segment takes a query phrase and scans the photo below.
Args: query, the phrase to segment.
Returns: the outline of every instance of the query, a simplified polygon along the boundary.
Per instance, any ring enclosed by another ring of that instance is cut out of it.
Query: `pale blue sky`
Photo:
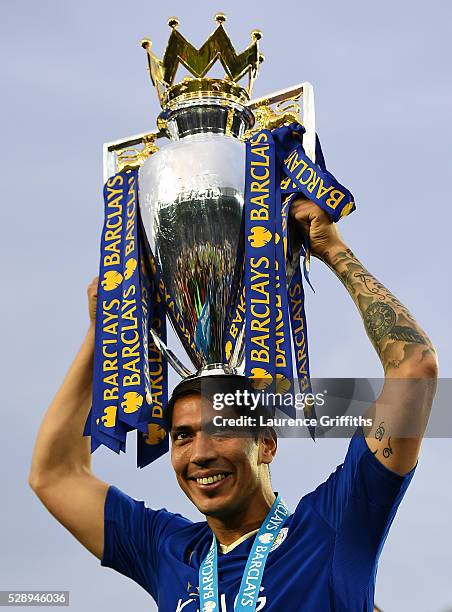
[[[304,3],[288,0],[281,4],[252,1],[216,4],[209,1],[152,3],[139,0],[22,1],[2,3],[1,35],[2,79],[0,114],[2,120],[3,238],[0,244],[5,262],[0,322],[3,353],[3,420],[0,453],[3,500],[0,512],[0,589],[70,589],[73,611],[155,609],[147,594],[134,583],[102,567],[41,506],[26,485],[31,452],[39,423],[77,348],[87,325],[85,287],[97,271],[102,211],[102,142],[154,128],[158,105],[146,71],[145,55],[138,43],[144,35],[152,38],[156,52],[162,53],[169,33],[166,17],[177,14],[182,32],[199,46],[213,28],[213,13],[223,10],[228,14],[227,28],[239,50],[248,44],[251,28],[263,30],[262,49],[266,58],[254,91],[257,96],[307,79],[315,85],[317,125],[329,169],[354,192],[359,209],[341,224],[344,238],[366,266],[410,308],[438,348],[443,378],[452,376],[450,341],[450,246],[449,209],[451,202],[450,150],[451,134],[450,27],[452,12],[450,2],[433,0],[427,3],[384,0],[374,3],[351,0]],[[452,606],[450,516],[452,504],[450,469],[450,439],[425,441],[418,470],[394,523],[381,560],[376,598],[385,611],[443,612]],[[381,376],[380,364],[363,331],[359,315],[346,292],[331,272],[315,261],[312,272],[316,295],[307,294],[312,376]],[[93,470],[101,477],[151,505],[198,516],[178,489],[166,457],[142,472],[135,470],[134,443],[127,455],[119,458],[103,448],[96,453]],[[298,499],[326,477],[345,456],[346,440],[311,442],[304,440],[283,442],[272,472],[274,484],[293,508]]]

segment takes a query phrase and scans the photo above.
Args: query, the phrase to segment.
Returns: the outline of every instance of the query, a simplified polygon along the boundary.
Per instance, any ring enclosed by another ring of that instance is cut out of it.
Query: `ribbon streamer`
[[[276,376],[275,355],[276,306],[276,289],[275,276],[276,270],[274,209],[275,187],[275,154],[271,132],[264,130],[255,135],[247,144],[244,212],[245,216],[245,304],[246,308],[245,331],[245,376],[259,380],[265,386],[273,384]]]

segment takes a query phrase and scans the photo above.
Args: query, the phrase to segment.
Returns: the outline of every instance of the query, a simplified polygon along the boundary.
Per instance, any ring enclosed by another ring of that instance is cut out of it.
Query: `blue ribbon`
[[[276,302],[275,277],[276,266],[275,251],[274,201],[275,195],[275,154],[271,132],[265,130],[260,132],[247,142],[246,161],[245,202],[244,206],[245,222],[245,298],[246,310],[245,333],[245,373],[248,377],[258,379],[263,383],[273,384],[276,375],[275,354]]]
[[[101,241],[101,255],[96,317],[95,346],[93,376],[93,403],[85,430],[85,435],[91,435],[91,447],[93,452],[101,443],[118,453],[125,450],[125,430],[116,426],[119,394],[118,383],[118,322],[122,296],[123,244],[125,229],[125,204],[127,196],[127,173],[119,173],[108,180],[104,188],[105,218]]]
[[[276,129],[273,133],[264,130],[255,135],[247,144],[245,199],[245,243],[244,282],[246,322],[245,339],[245,374],[252,378],[266,378],[277,383],[274,389],[283,393],[293,391],[293,386],[283,384],[292,379],[293,373],[290,331],[291,326],[297,375],[301,389],[305,393],[311,392],[304,291],[299,261],[295,263],[295,273],[287,290],[286,261],[292,261],[292,247],[288,232],[288,211],[297,194],[302,193],[328,213],[334,222],[356,209],[352,195],[327,169],[319,141],[316,135],[316,164],[304,154],[302,143],[304,127],[298,124]],[[232,346],[231,335],[236,339],[243,325],[243,312],[237,317],[237,307],[226,339]],[[304,277],[312,288],[306,263],[309,249],[308,236],[302,236],[301,252]],[[261,271],[256,268],[256,262],[265,265],[268,284],[259,283]],[[256,306],[261,307],[260,317],[268,321],[268,331],[256,315]],[[315,417],[315,407],[306,405],[305,412],[307,417]],[[294,413],[292,405],[286,410],[292,417]],[[263,309],[262,304],[268,304],[268,309]],[[281,192],[285,195],[281,202]],[[310,428],[311,436],[315,431]],[[262,351],[256,350],[261,345]],[[274,257],[271,252],[273,245]]]
[[[142,468],[153,462],[169,450],[169,437],[164,424],[164,412],[168,399],[168,365],[161,352],[149,334],[148,360],[148,368],[150,381],[152,401],[145,418],[146,432],[139,431],[137,441],[137,467]],[[153,313],[149,320],[149,327],[155,331],[162,341],[166,343],[167,338],[166,331],[166,310],[161,296],[155,287],[153,297]]]
[[[276,190],[274,204],[275,236],[275,258],[277,267],[276,274],[276,295],[275,362],[276,380],[275,391],[283,394],[293,392],[293,375],[292,352],[290,338],[290,326],[288,308],[286,269],[287,243],[287,207],[283,212],[283,206],[281,201],[280,184],[279,176],[276,176]],[[282,405],[281,408],[291,416],[295,415],[294,410],[289,406]]]
[[[118,344],[118,375],[119,403],[118,414],[120,421],[127,424],[130,429],[142,429],[146,432],[146,427],[141,425],[140,413],[146,412],[151,402],[151,392],[147,372],[147,328],[148,308],[147,303],[143,304],[142,293],[144,282],[140,268],[140,256],[138,226],[138,180],[137,171],[132,171],[127,175],[128,189],[126,207],[126,229],[123,244],[123,272],[122,299],[119,317]]]
[[[281,186],[283,192],[298,191],[302,193],[308,198],[328,213],[332,220],[336,222],[341,218],[351,213],[356,208],[353,196],[350,191],[340,184],[334,176],[327,170],[319,139],[316,134],[316,163],[312,162],[305,153],[302,146],[302,136],[305,130],[300,124],[294,123],[289,126],[281,127],[274,131],[273,136],[278,145],[278,155],[286,177]]]
[[[91,452],[102,443],[116,452],[125,451],[127,432],[135,428],[138,434],[137,453],[137,467],[143,467],[168,450],[168,439],[164,426],[163,409],[167,401],[167,365],[157,346],[148,342],[149,326],[153,327],[162,339],[166,341],[166,310],[152,273],[146,262],[146,244],[138,209],[138,172],[121,172],[110,179],[104,187],[105,218],[101,242],[100,282],[98,290],[93,381],[93,402],[83,435],[91,435]]]
[[[300,266],[298,261],[288,291],[290,316],[291,320],[292,334],[295,356],[297,378],[301,393],[307,394],[312,393],[309,359],[307,322],[305,308],[305,297]],[[304,402],[304,413],[306,418],[313,419],[316,417],[314,405]],[[312,438],[315,439],[315,426],[309,426],[308,428]]]
[[[254,539],[253,545],[247,560],[234,609],[237,612],[245,612],[249,610],[255,611],[266,563],[270,550],[286,520],[290,516],[290,512],[282,498],[278,495]],[[199,586],[200,612],[219,611],[218,576],[218,554],[215,534],[208,552],[201,564],[199,570]]]

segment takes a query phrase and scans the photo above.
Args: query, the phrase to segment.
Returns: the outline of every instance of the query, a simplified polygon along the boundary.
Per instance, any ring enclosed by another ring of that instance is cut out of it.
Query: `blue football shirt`
[[[385,468],[370,451],[362,435],[355,435],[351,440],[345,460],[325,482],[301,499],[294,512],[287,520],[268,556],[256,611],[275,612],[287,611],[302,612],[364,612],[373,610],[374,590],[378,559],[397,509],[415,471],[402,477]],[[194,523],[181,515],[169,512],[165,509],[153,510],[112,486],[108,491],[105,507],[105,541],[102,565],[113,568],[141,585],[156,601],[160,612],[195,612],[199,610],[199,599],[197,590],[199,566],[209,550],[212,534],[206,522]],[[233,612],[242,576],[254,537],[250,536],[227,554],[218,553],[218,565],[220,612]]]

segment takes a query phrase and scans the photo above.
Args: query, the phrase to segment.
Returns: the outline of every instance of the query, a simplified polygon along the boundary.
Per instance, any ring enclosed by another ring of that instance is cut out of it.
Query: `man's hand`
[[[300,227],[309,239],[312,254],[323,260],[325,252],[339,245],[343,244],[338,230],[336,224],[332,222],[326,212],[310,200],[298,198],[293,201],[291,208],[290,213],[297,222]]]
[[[436,352],[431,341],[404,305],[366,269],[342,240],[336,226],[324,211],[311,201],[299,199],[292,204],[291,214],[309,238],[312,253],[324,261],[343,283],[356,305],[362,317],[366,331],[380,358],[385,374],[385,385],[377,402],[371,407],[373,426],[365,431],[365,437],[372,452],[381,463],[394,472],[403,475],[410,471],[416,463],[435,392],[438,367]]]
[[[95,326],[96,316],[97,301],[98,291],[99,277],[95,277],[91,282],[87,288],[88,304],[90,322],[92,326]]]

